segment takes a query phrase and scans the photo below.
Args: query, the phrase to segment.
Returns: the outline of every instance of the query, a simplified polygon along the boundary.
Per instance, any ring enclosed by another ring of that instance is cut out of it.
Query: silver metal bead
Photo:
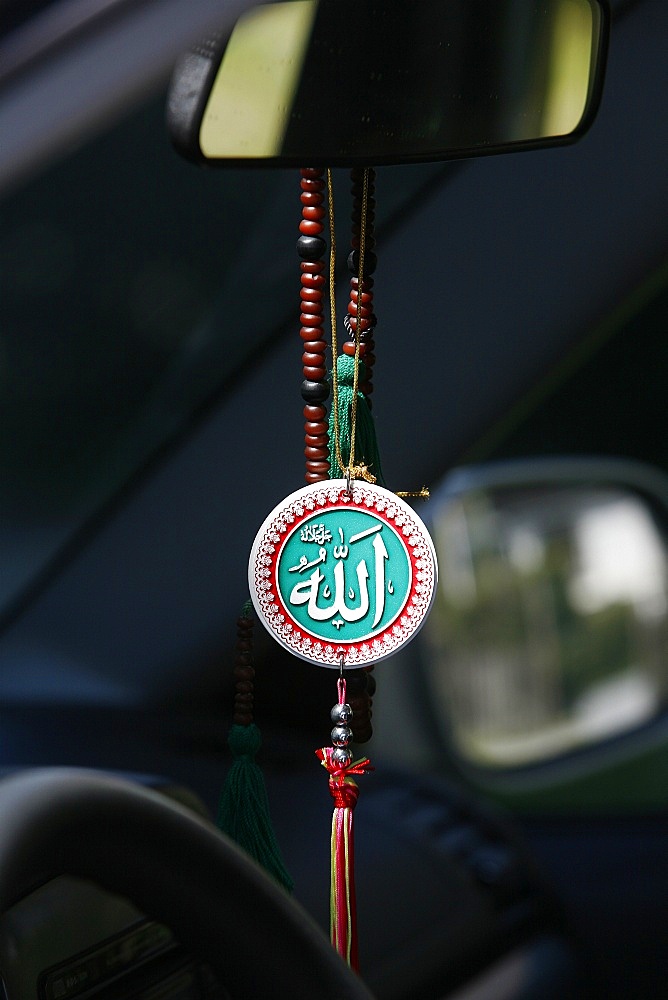
[[[353,717],[353,713],[350,705],[346,703],[344,704],[336,704],[332,709],[330,715],[332,723],[336,725],[347,725]]]
[[[348,726],[338,725],[331,730],[331,736],[332,744],[337,747],[346,746],[351,740],[353,735],[351,730]]]
[[[351,750],[347,747],[338,747],[333,750],[331,757],[333,762],[342,767],[347,767],[352,761],[353,756]]]

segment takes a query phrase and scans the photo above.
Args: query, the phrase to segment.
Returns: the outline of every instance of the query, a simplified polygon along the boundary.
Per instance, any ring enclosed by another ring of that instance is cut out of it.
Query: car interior
[[[0,971],[5,1000],[187,1000],[276,996],[395,1000],[657,1000],[668,995],[668,716],[668,455],[664,442],[668,289],[668,8],[659,0],[287,0],[262,5],[237,0],[4,0],[0,25]],[[376,665],[372,737],[358,752],[371,760],[355,811],[355,872],[360,958],[358,977],[329,944],[331,796],[315,751],[328,742],[338,674],[290,653],[257,622],[253,631],[254,709],[273,830],[294,889],[289,893],[215,826],[229,768],[239,627],[249,595],[248,560],[257,531],[276,506],[305,485],[300,282],[300,180],[305,169],[329,170],[336,213],[335,305],[345,317],[356,256],[350,233],[356,170],[375,169],[373,421],[387,490],[404,494],[431,534],[440,570],[431,613],[413,641]],[[241,79],[230,84],[222,68],[254,10],[271,19],[235,60]],[[282,116],[277,132],[249,103],[268,88]],[[284,37],[273,19],[285,8],[297,29]]]

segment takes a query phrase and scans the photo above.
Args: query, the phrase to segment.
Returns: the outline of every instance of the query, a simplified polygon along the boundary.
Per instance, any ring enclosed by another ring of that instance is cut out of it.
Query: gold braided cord
[[[369,482],[375,482],[377,478],[370,473],[365,465],[354,465],[361,342],[362,287],[364,268],[369,180],[369,168],[363,169],[363,186],[359,241],[359,256],[355,342],[353,393],[351,409],[351,427],[349,461],[344,465],[341,452],[338,407],[338,380],[337,367],[338,351],[335,294],[336,245],[332,172],[328,167],[327,174],[329,222],[330,236],[329,279],[330,314],[333,365],[332,372],[334,444],[337,463],[349,479],[361,478]]]
[[[351,414],[351,434],[349,464],[349,470],[355,469],[354,459],[355,455],[355,435],[357,411],[360,355],[361,349],[361,322],[362,300],[362,285],[364,270],[368,192],[369,168],[363,168],[363,180],[362,203],[360,219],[358,277],[355,340],[353,391]]]
[[[329,269],[329,290],[332,358],[332,394],[335,454],[338,465],[343,471],[344,467],[340,446],[338,403],[338,383],[337,368],[338,348],[335,291],[336,245],[332,172],[330,167],[327,171],[328,205],[330,242]]]

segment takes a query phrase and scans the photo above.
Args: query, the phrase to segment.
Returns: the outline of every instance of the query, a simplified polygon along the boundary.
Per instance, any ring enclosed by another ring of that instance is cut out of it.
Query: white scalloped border
[[[359,666],[386,658],[415,636],[424,623],[434,598],[438,576],[436,554],[428,531],[418,516],[403,500],[382,487],[357,481],[352,484],[352,504],[379,512],[392,523],[412,553],[415,579],[412,588],[412,598],[401,617],[376,638],[358,643],[330,644],[305,635],[299,628],[286,620],[278,605],[270,583],[272,564],[277,545],[296,520],[325,507],[351,502],[344,480],[332,480],[327,482],[306,486],[286,498],[266,519],[255,538],[249,562],[249,584],[252,601],[259,618],[278,642],[294,654],[311,662],[338,669],[341,655],[345,656],[345,666]]]

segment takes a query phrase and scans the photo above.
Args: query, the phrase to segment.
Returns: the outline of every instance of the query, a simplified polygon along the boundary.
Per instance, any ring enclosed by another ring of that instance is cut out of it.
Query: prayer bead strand
[[[297,243],[297,250],[300,257],[301,284],[300,295],[300,334],[303,352],[302,357],[303,372],[302,393],[304,402],[306,483],[312,483],[327,480],[329,476],[327,411],[324,404],[329,395],[325,354],[327,345],[323,333],[323,306],[327,281],[325,263],[322,259],[327,248],[322,236],[326,214],[324,191],[326,186],[323,169],[303,168],[300,173],[302,216],[299,228],[301,234]]]

